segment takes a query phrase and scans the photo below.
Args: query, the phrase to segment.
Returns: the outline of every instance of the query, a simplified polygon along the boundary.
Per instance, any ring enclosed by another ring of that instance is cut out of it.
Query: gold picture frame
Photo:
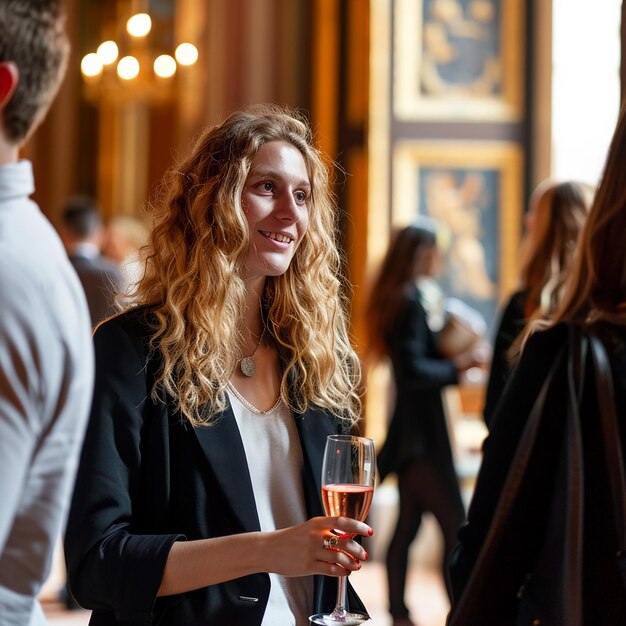
[[[510,142],[458,141],[410,141],[397,143],[394,151],[392,220],[394,227],[401,227],[423,216],[436,220],[441,226],[444,260],[441,281],[446,294],[459,298],[482,313],[489,325],[495,324],[498,307],[517,285],[523,194],[523,153],[518,145]]]
[[[394,63],[394,113],[397,118],[407,120],[512,121],[519,121],[523,114],[523,89],[524,2],[518,0],[395,0],[394,28],[395,32]]]

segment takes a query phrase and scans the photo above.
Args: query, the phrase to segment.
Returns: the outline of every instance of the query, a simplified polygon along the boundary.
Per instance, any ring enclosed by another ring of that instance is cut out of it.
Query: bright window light
[[[585,0],[553,0],[553,62],[552,85],[552,174],[558,180],[576,180],[596,185],[600,178],[619,112],[620,100],[620,40],[621,0],[604,0],[598,3]],[[581,46],[581,36],[585,42]]]

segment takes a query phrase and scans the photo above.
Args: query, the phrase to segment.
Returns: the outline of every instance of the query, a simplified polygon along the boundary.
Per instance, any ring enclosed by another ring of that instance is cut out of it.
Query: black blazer
[[[177,540],[191,540],[260,530],[243,444],[230,406],[212,427],[193,427],[182,421],[169,402],[154,402],[151,398],[152,383],[160,361],[149,349],[149,314],[139,308],[112,319],[100,326],[95,334],[96,376],[93,410],[82,453],[65,539],[65,548],[70,587],[80,604],[93,610],[90,625],[131,625],[188,626],[214,624],[261,625],[271,585],[268,574],[259,573],[176,596],[156,598],[170,546]],[[322,411],[313,409],[295,417],[303,453],[303,484],[309,516],[324,515],[321,497],[321,466],[326,437],[337,431],[337,419]],[[337,586],[337,579],[318,576],[315,582],[315,603],[310,612],[333,609]],[[351,609],[365,612],[361,602],[351,590]]]
[[[397,471],[410,460],[427,458],[456,481],[441,391],[443,387],[457,382],[457,371],[452,361],[443,358],[437,347],[435,337],[427,323],[427,314],[420,300],[419,290],[413,285],[403,296],[397,318],[389,335],[385,338],[392,365],[396,391],[396,399],[387,437],[378,459],[381,482],[388,473]]]

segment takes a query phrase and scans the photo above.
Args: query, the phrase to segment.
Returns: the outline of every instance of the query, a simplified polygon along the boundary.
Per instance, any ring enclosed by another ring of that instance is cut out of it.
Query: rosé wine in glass
[[[375,478],[376,462],[374,443],[371,439],[347,435],[332,435],[327,438],[322,469],[322,498],[325,511],[329,517],[347,517],[363,521],[367,516],[373,499]],[[330,626],[350,626],[364,623],[369,620],[369,616],[350,612],[346,605],[346,577],[340,576],[338,580],[338,594],[334,612],[317,614],[310,617],[311,623]],[[334,531],[343,539],[354,536]]]

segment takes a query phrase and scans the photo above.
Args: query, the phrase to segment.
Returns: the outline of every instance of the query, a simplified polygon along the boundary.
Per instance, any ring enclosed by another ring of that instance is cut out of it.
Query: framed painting
[[[442,236],[443,266],[440,282],[446,294],[460,299],[480,312],[484,317],[490,329],[494,328],[499,304],[517,285],[523,194],[522,188],[523,160],[522,150],[516,145],[502,142],[415,141],[397,143],[394,155],[392,210],[393,225],[400,228],[421,216],[431,217],[441,225]]]
[[[523,103],[523,86],[524,3],[519,0],[395,0],[394,97],[394,112],[399,119],[414,120],[514,121],[521,119]]]

